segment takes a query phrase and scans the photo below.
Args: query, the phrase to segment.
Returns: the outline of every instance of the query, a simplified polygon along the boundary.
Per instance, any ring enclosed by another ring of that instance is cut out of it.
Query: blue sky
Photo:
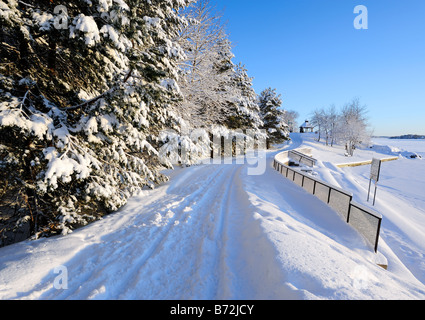
[[[313,110],[334,104],[339,108],[357,96],[363,105],[367,105],[369,121],[376,135],[395,135],[411,133],[425,134],[425,0],[419,0],[266,0],[262,1],[246,0],[209,0],[218,10],[224,9],[224,19],[228,22],[227,29],[234,46],[235,62],[241,62],[247,67],[249,75],[254,78],[254,87],[258,94],[267,87],[276,88],[283,98],[283,108],[298,111],[300,115],[299,123],[308,118]],[[353,23],[356,16],[353,9],[358,5],[365,5],[368,10],[368,30],[356,30]]]

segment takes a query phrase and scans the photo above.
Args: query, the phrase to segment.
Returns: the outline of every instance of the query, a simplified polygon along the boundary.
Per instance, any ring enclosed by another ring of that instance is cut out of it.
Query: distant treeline
[[[398,136],[390,137],[390,139],[425,139],[425,135],[420,135],[410,134],[406,134],[408,135],[404,135]]]

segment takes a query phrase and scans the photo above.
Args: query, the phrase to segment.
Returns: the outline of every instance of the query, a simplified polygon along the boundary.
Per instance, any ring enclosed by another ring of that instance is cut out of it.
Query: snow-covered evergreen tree
[[[233,64],[229,63],[229,59],[219,60],[216,65],[226,65],[233,68],[233,72],[223,85],[217,89],[222,95],[222,108],[212,108],[217,105],[209,104],[210,112],[215,114],[209,116],[209,119],[215,119],[216,122],[210,121],[201,122],[203,127],[194,127],[190,122],[180,119],[180,130],[165,130],[161,136],[164,143],[160,150],[161,155],[167,160],[175,164],[191,165],[197,163],[201,160],[211,156],[212,149],[221,147],[212,144],[217,144],[218,139],[222,137],[227,141],[231,139],[234,153],[241,154],[246,151],[247,143],[251,143],[251,139],[266,139],[266,134],[259,129],[263,124],[260,118],[257,97],[252,85],[252,78],[248,77],[246,68],[240,64],[233,67]],[[183,105],[181,111],[191,116]],[[227,149],[228,156],[232,156]],[[224,146],[221,146],[224,152]],[[196,113],[192,116],[196,117]]]
[[[0,67],[0,153],[2,205],[10,207],[17,204],[26,209],[18,213],[19,221],[30,221],[32,235],[60,232],[67,233],[72,227],[84,224],[122,206],[130,196],[145,186],[150,186],[167,179],[158,172],[162,165],[158,155],[158,135],[164,126],[172,126],[175,120],[169,111],[171,106],[182,98],[177,82],[177,62],[182,59],[183,52],[178,44],[173,41],[186,21],[178,13],[179,9],[189,4],[191,0],[74,0],[58,7],[51,1],[29,0],[25,1],[1,0],[0,5],[0,18],[2,26],[0,33],[2,63]]]
[[[289,134],[288,125],[284,121],[284,112],[278,108],[281,108],[282,102],[281,95],[276,94],[276,89],[268,88],[261,92],[258,98],[258,102],[260,110],[261,117],[264,124],[263,124],[262,128],[266,130],[268,134],[268,145],[275,143],[280,143],[284,141],[289,139]]]
[[[252,87],[252,79],[248,77],[246,70],[242,65],[236,66],[233,61],[232,45],[225,31],[224,25],[221,21],[221,14],[217,14],[208,0],[200,0],[184,11],[184,15],[190,23],[181,31],[178,40],[185,52],[185,58],[179,62],[181,76],[177,82],[182,91],[184,100],[175,110],[175,114],[179,117],[180,130],[165,130],[161,136],[164,144],[161,148],[161,155],[170,162],[188,165],[195,163],[201,159],[212,156],[212,149],[217,148],[213,142],[215,135],[220,135],[227,140],[232,138],[234,146],[241,139],[240,132],[235,130],[246,129],[257,130],[262,123],[260,118],[255,92]]]
[[[177,163],[190,165],[216,152],[221,157],[230,151],[217,151],[216,137],[224,138],[231,150],[245,150],[248,141],[261,136],[260,128],[266,128],[274,143],[287,136],[278,98],[263,97],[266,107],[261,115],[252,82],[244,66],[233,64],[232,46],[221,22],[221,16],[215,14],[207,0],[183,0],[72,0],[61,6],[50,0],[0,0],[0,43],[0,209],[10,224],[0,224],[0,230],[10,230],[25,226],[33,236],[70,232],[74,227],[83,225],[123,206],[129,197],[146,187],[152,187],[168,178],[159,173],[163,167]],[[268,107],[277,101],[275,108]]]
[[[257,96],[252,84],[253,78],[248,77],[247,69],[241,63],[240,65],[235,66],[231,85],[234,95],[233,99],[228,103],[231,103],[231,113],[228,117],[226,123],[229,128],[238,129],[259,129],[263,124],[263,123],[260,117],[260,110],[258,105]]]
[[[216,43],[215,50],[212,52],[210,70],[208,74],[210,85],[209,90],[211,91],[210,98],[201,105],[200,112],[205,123],[209,125],[225,125],[228,117],[231,112],[231,107],[230,103],[233,102],[234,96],[235,95],[232,80],[232,75],[234,71],[234,64],[232,60],[234,56],[232,52],[232,46],[230,41],[226,35]],[[212,79],[215,83],[210,83]],[[209,84],[205,83],[204,86]]]

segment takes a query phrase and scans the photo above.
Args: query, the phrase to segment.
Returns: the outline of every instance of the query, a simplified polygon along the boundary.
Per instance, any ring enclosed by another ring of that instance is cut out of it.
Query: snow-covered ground
[[[172,171],[170,182],[133,198],[122,210],[69,235],[20,243],[0,249],[0,299],[425,299],[425,197],[423,193],[425,186],[425,160],[400,158],[396,161],[384,163],[375,209],[383,215],[379,253],[375,254],[368,244],[329,207],[273,170],[272,164],[274,156],[282,150],[306,146],[313,148],[313,156],[319,160],[315,172],[320,178],[352,192],[356,200],[367,205],[368,172],[370,166],[339,168],[334,164],[348,162],[340,147],[330,148],[314,141],[314,135],[293,134],[293,142],[267,153],[267,171],[261,176],[248,175],[249,164],[213,165],[206,164]],[[357,150],[350,161],[369,160],[373,157],[386,157],[381,148]],[[408,147],[410,151],[425,155],[425,148],[419,143]],[[388,260],[388,271],[375,264],[383,259]],[[379,140],[379,144],[388,145],[390,140]]]
[[[376,210],[383,215],[380,250],[390,257],[394,254],[394,259],[398,260],[412,272],[416,278],[425,284],[425,140],[406,140],[379,138],[374,138],[369,148],[356,150],[354,157],[346,158],[341,147],[330,148],[315,142],[311,135],[310,139],[306,139],[305,144],[314,147],[316,156],[321,160],[315,170],[319,175],[323,179],[353,193],[355,201],[359,202]],[[390,157],[399,157],[396,161],[382,162],[380,180],[378,184],[375,207],[371,206],[374,188],[373,183],[370,194],[371,200],[367,203],[370,172],[370,165],[338,168],[334,164],[354,162],[364,160],[370,160],[374,157],[384,159]],[[393,270],[398,263],[389,261],[389,271]],[[421,156],[414,159],[409,157],[413,154]]]

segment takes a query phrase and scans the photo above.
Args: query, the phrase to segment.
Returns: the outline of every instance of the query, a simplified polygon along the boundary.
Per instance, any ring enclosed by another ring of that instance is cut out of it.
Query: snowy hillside
[[[425,197],[424,193],[425,175],[425,140],[396,140],[381,138],[373,138],[370,148],[356,150],[355,157],[349,158],[343,157],[341,152],[336,152],[330,148],[313,143],[316,148],[316,154],[320,160],[317,171],[320,177],[325,180],[352,192],[355,200],[365,205],[372,207],[372,201],[367,202],[367,196],[370,173],[370,165],[338,168],[334,164],[346,163],[372,159],[374,157],[382,159],[391,158],[399,158],[395,161],[382,162],[381,175],[378,185],[375,210],[383,215],[380,250],[389,258],[395,253],[394,262],[389,262],[390,266],[396,264],[398,259],[423,283],[425,283]],[[412,155],[418,156],[412,159]]]
[[[248,176],[249,164],[214,165],[207,164],[171,171],[171,181],[154,190],[144,191],[118,212],[68,235],[19,243],[0,249],[0,299],[425,299],[425,210],[425,198],[421,192],[424,188],[424,160],[403,158],[383,164],[383,178],[378,190],[376,210],[384,216],[378,255],[374,252],[357,233],[326,205],[273,170],[272,163],[275,155],[283,150],[307,146],[313,148],[313,156],[320,161],[314,170],[319,177],[353,193],[355,200],[366,205],[369,166],[340,168],[335,165],[347,161],[342,149],[327,147],[312,140],[314,136],[294,134],[292,143],[267,153],[267,171],[261,176]],[[372,149],[357,150],[350,161],[370,160],[372,156],[384,157],[388,156]],[[388,262],[388,271],[376,265],[384,259]],[[425,155],[425,148],[410,151]]]

